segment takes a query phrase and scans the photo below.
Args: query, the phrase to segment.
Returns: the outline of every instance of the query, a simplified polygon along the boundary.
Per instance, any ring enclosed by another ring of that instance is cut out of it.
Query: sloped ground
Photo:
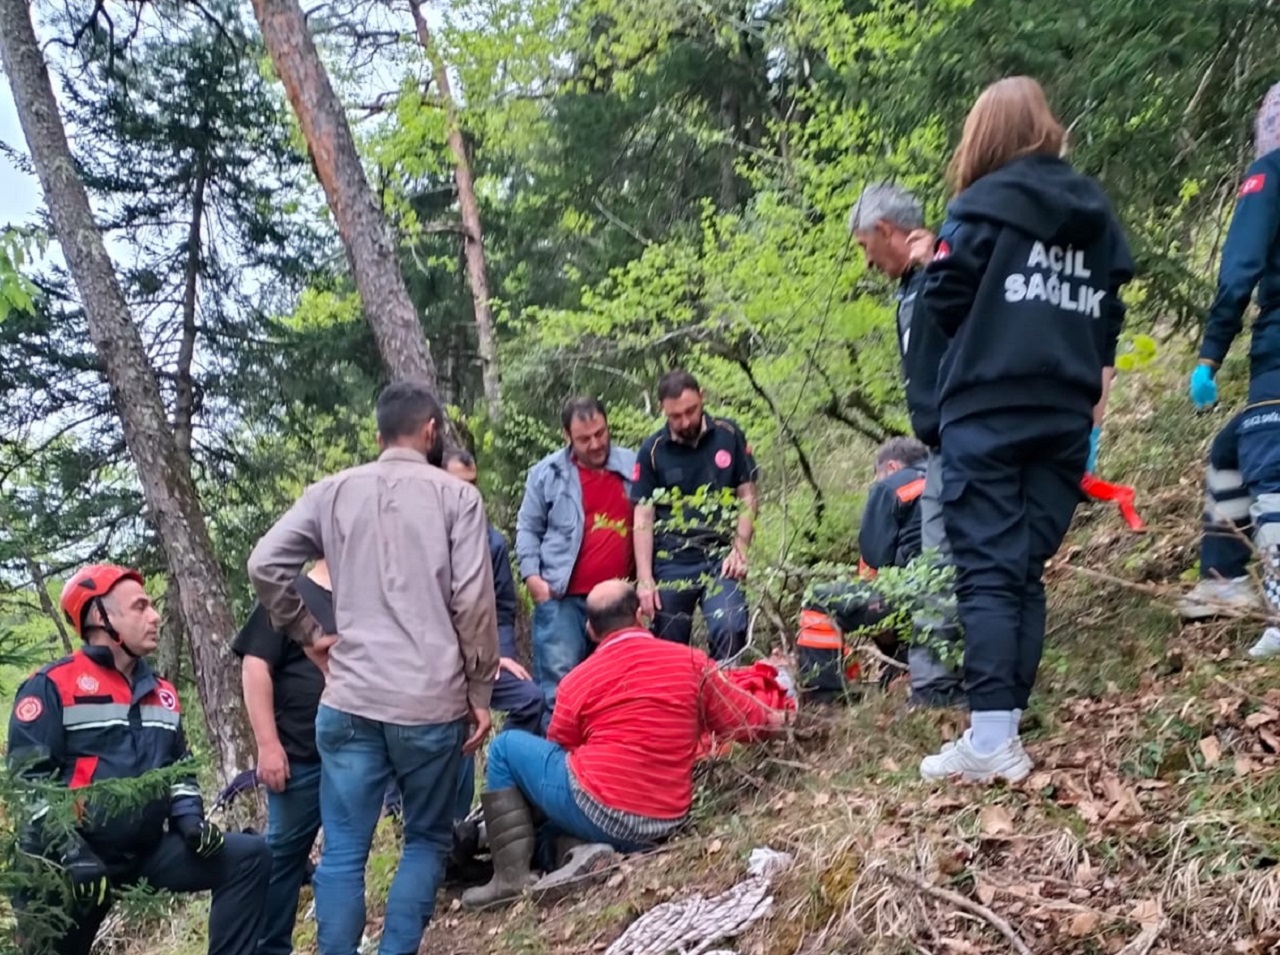
[[[933,786],[918,781],[917,760],[961,728],[955,715],[906,712],[901,692],[876,697],[854,709],[803,714],[790,738],[736,753],[703,771],[692,831],[656,854],[623,861],[602,882],[551,908],[520,905],[497,912],[466,914],[444,897],[423,952],[520,955],[601,953],[636,917],[662,901],[721,891],[744,877],[751,848],[764,845],[794,853],[796,865],[775,883],[773,914],[727,948],[759,955],[1033,952],[1096,955],[1259,953],[1280,949],[1280,684],[1275,666],[1250,662],[1243,654],[1262,622],[1239,621],[1181,628],[1171,601],[1194,571],[1200,498],[1199,453],[1227,411],[1201,417],[1188,412],[1179,378],[1151,372],[1126,394],[1108,426],[1103,474],[1137,485],[1149,534],[1132,536],[1106,504],[1082,508],[1069,542],[1051,565],[1049,647],[1023,736],[1038,768],[1025,784],[1012,788]],[[150,954],[201,952],[198,905],[145,946]],[[393,844],[370,861],[371,933],[395,862]],[[313,925],[302,924],[300,951],[312,951]]]

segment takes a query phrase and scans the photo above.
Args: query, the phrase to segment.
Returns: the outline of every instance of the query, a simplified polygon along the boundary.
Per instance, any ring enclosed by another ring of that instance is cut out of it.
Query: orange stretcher
[[[1134,487],[1105,481],[1090,474],[1086,474],[1081,481],[1081,489],[1089,498],[1099,501],[1113,502],[1117,504],[1121,516],[1133,531],[1140,532],[1145,531],[1145,524],[1137,513],[1135,504],[1136,494]]]

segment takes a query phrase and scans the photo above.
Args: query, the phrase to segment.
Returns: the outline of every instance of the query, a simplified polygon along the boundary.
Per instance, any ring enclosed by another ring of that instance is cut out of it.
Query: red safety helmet
[[[93,601],[104,596],[123,580],[133,580],[141,584],[145,583],[141,574],[134,570],[116,565],[104,564],[94,564],[81,568],[65,583],[60,600],[60,605],[68,620],[83,640],[83,624],[86,611]],[[108,624],[108,632],[115,637]]]

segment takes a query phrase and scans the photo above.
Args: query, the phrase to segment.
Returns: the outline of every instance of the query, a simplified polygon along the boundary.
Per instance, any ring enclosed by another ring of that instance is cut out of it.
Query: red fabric
[[[72,776],[68,785],[69,789],[85,788],[90,785],[99,761],[99,756],[81,756],[76,759]]]
[[[759,660],[750,667],[738,667],[721,672],[725,680],[752,696],[762,705],[772,710],[794,710],[796,705],[778,680],[778,672],[776,668]],[[734,742],[750,742],[750,737],[738,730],[723,734],[703,733],[696,761],[726,755]]]
[[[1145,526],[1135,508],[1136,493],[1133,487],[1104,481],[1090,474],[1086,474],[1082,480],[1081,487],[1084,493],[1094,500],[1115,502],[1119,509],[1121,516],[1134,532],[1144,531]]]
[[[611,634],[586,660],[571,671],[560,684],[547,738],[568,750],[568,766],[586,793],[607,807],[655,819],[679,819],[687,813],[692,801],[692,771],[706,733],[747,741],[763,734],[773,719],[771,709],[724,677],[704,652],[656,638],[646,630],[635,628]]]
[[[622,477],[606,469],[589,469],[577,464],[583,494],[584,532],[578,557],[566,591],[570,595],[586,595],[597,584],[603,581],[618,578],[626,579],[634,576],[634,553],[632,536],[633,512]]]

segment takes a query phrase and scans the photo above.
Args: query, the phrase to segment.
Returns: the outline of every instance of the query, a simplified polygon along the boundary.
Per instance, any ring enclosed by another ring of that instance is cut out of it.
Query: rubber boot
[[[537,880],[530,867],[535,849],[536,835],[530,806],[516,787],[482,793],[481,799],[494,867],[494,876],[488,884],[470,889],[463,893],[461,901],[464,908],[477,909],[516,899]]]

